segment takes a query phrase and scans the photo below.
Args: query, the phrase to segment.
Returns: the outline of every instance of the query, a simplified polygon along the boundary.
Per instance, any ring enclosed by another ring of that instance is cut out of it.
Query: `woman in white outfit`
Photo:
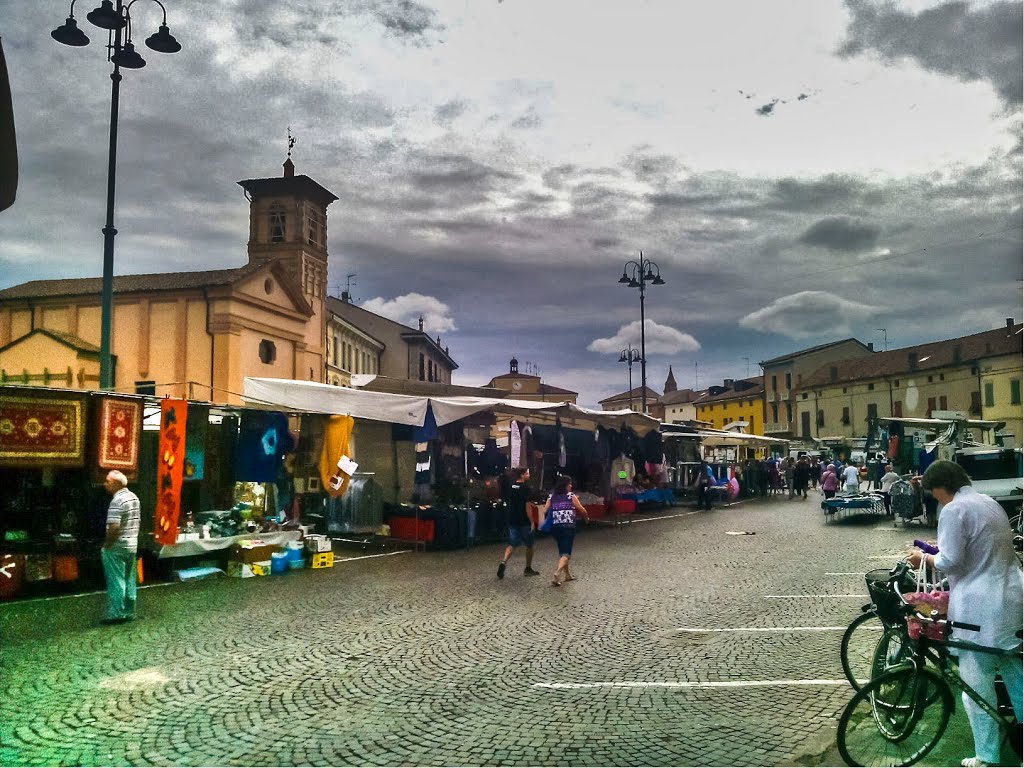
[[[852,462],[843,470],[844,490],[846,494],[855,494],[859,493],[859,485],[860,481],[859,468]]]
[[[942,505],[938,523],[938,555],[927,555],[917,552],[909,558],[910,565],[917,567],[922,559],[948,576],[950,588],[948,614],[949,620],[978,625],[981,631],[953,629],[953,637],[980,645],[1010,650],[1019,647],[1024,607],[1024,580],[1012,547],[1011,531],[1005,511],[989,496],[975,492],[964,469],[952,462],[940,460],[930,465],[922,478],[922,485]],[[959,650],[960,677],[994,706],[997,702],[994,684],[995,674],[1001,674],[1018,720],[1022,721],[1022,690],[1024,678],[1020,653],[1005,657],[973,651]],[[1000,730],[998,724],[964,693],[962,698],[970,721],[975,743],[975,756],[961,761],[966,768],[998,764],[1000,757]]]

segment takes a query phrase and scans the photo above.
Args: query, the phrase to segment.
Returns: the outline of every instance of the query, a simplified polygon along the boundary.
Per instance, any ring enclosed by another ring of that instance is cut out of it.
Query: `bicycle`
[[[904,637],[906,631],[900,600],[896,593],[897,584],[902,592],[913,592],[916,587],[912,571],[906,563],[899,563],[892,570],[880,569],[868,572],[865,578],[872,602],[862,607],[862,613],[852,621],[843,634],[840,645],[840,658],[844,674],[854,690],[858,691],[878,673],[876,657],[884,642],[885,649],[879,657],[888,660],[888,664],[898,663],[903,657],[906,643]]]
[[[879,648],[874,668],[885,670],[863,687],[846,706],[838,722],[837,743],[841,757],[851,766],[909,766],[919,761],[932,750],[944,734],[954,707],[953,690],[965,693],[998,723],[1014,749],[1020,755],[1020,725],[988,702],[962,679],[954,668],[949,651],[954,648],[1008,656],[1020,653],[952,639],[936,640],[929,636],[928,627],[942,627],[945,636],[953,628],[981,631],[977,625],[947,621],[938,617],[935,611],[928,617],[905,605],[904,616],[915,616],[925,629],[916,639],[907,634],[906,655],[893,666],[885,668],[888,660],[880,657],[887,651]]]

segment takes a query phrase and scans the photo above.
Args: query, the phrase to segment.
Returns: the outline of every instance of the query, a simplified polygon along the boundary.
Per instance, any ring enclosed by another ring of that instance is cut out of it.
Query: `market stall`
[[[583,408],[570,403],[541,403],[521,400],[460,396],[413,396],[355,390],[309,382],[247,378],[243,395],[248,406],[342,413],[361,421],[390,422],[395,442],[412,443],[415,455],[412,493],[403,486],[392,502],[388,523],[418,541],[423,535],[443,538],[447,546],[504,536],[505,525],[499,505],[502,478],[509,467],[529,467],[538,496],[551,486],[557,473],[569,473],[576,481],[576,489],[598,518],[611,506],[605,502],[623,491],[639,492],[650,488],[638,488],[631,483],[636,476],[651,477],[647,467],[658,467],[658,482],[663,478],[657,420],[627,410],[608,412]],[[636,443],[653,432],[658,439],[656,462],[644,462],[642,472],[629,473],[624,484],[609,476],[611,461],[636,449]],[[395,476],[408,477],[408,469],[395,464]],[[440,536],[439,529],[455,529],[451,535]]]

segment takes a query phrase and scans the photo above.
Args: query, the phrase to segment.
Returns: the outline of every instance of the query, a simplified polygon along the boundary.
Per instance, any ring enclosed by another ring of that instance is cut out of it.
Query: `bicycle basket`
[[[879,618],[886,624],[893,624],[901,621],[904,614],[902,607],[902,602],[894,590],[891,572],[886,569],[878,569],[868,572],[865,576],[867,588]],[[915,584],[905,581],[899,585],[901,592],[915,590]]]

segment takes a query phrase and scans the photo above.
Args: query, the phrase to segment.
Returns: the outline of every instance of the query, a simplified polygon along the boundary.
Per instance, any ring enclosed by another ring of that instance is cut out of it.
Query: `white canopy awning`
[[[423,425],[428,405],[432,408],[436,423],[440,426],[482,411],[528,416],[532,414],[549,416],[580,417],[605,426],[628,426],[651,429],[658,428],[659,421],[630,410],[603,411],[584,408],[567,402],[549,403],[523,400],[460,396],[439,397],[402,395],[353,389],[314,382],[279,379],[245,377],[243,398],[247,404],[280,409],[316,413],[343,414],[358,418],[417,426]]]

